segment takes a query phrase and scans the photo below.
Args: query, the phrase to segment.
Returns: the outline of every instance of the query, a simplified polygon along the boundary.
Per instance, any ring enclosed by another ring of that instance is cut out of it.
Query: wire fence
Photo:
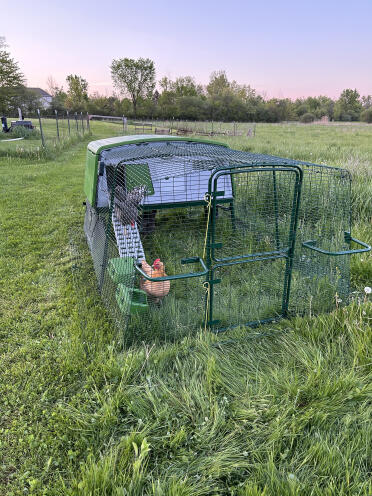
[[[11,147],[15,141],[15,145],[19,146],[21,139],[23,149],[32,150],[38,148],[51,148],[56,147],[61,144],[66,144],[70,141],[75,141],[81,139],[91,133],[90,126],[89,113],[77,112],[59,111],[55,110],[46,114],[38,110],[34,113],[28,113],[20,117],[10,116],[3,124],[3,132],[0,137],[0,141],[3,151],[6,146]]]
[[[36,127],[38,127],[40,134],[40,138],[43,146],[47,146],[48,140],[59,141],[74,137],[81,137],[85,135],[85,133],[90,133],[90,125],[88,113],[79,112],[69,112],[67,111],[59,112],[55,109],[54,113],[47,115],[41,115],[38,110],[35,118],[37,118]]]
[[[132,124],[135,128],[135,130],[140,132],[142,127],[144,131],[150,129],[156,134],[168,134],[186,135],[191,134],[205,136],[243,136],[254,137],[256,134],[256,123],[246,123],[230,122],[230,123],[211,121],[194,121],[171,119],[169,120],[153,120],[149,122],[132,122]]]
[[[8,116],[5,122],[9,132],[0,132],[0,155],[22,156],[36,153],[37,156],[44,151],[50,150],[55,151],[72,143],[81,140],[91,134],[91,126],[93,121],[98,122],[95,131],[106,134],[110,132],[112,136],[142,134],[174,135],[183,136],[187,135],[217,137],[221,136],[253,138],[256,136],[256,123],[201,121],[193,121],[173,119],[163,120],[156,119],[136,120],[128,119],[124,116],[112,116],[90,115],[86,112],[75,112],[51,110],[47,113],[38,111],[32,113],[28,113],[23,116]],[[108,125],[101,127],[101,122]]]
[[[158,119],[134,120],[125,118],[125,116],[120,117],[92,115],[90,119],[117,124],[117,132],[125,134],[154,134],[165,135],[169,134],[184,135],[217,136],[237,136],[256,137],[256,123],[229,122],[231,123],[211,121],[194,121],[173,119],[163,120]]]

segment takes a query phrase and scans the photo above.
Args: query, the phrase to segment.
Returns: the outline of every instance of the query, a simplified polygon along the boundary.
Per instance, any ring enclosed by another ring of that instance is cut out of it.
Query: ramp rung
[[[124,225],[120,223],[113,211],[112,216],[112,221],[116,238],[119,254],[120,257],[132,257],[140,260],[145,259],[144,252],[138,229],[137,223],[134,224],[134,226],[130,225]]]

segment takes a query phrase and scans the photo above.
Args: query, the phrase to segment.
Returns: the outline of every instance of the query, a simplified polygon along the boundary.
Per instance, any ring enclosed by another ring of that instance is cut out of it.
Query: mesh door
[[[212,267],[210,278],[210,325],[220,329],[237,325],[252,324],[277,318],[286,314],[288,306],[297,218],[299,206],[302,174],[298,167],[280,167],[264,166],[219,171],[211,181],[213,186],[211,207],[212,211],[209,233],[209,262]],[[218,205],[218,197],[223,193],[217,189],[220,175],[230,175],[233,183],[234,195],[233,203],[228,208]]]

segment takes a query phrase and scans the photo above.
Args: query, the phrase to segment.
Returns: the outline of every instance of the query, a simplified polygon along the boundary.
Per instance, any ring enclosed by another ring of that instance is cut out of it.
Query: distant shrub
[[[341,113],[339,117],[340,118],[335,120],[338,120],[346,122],[351,122],[353,120],[353,116],[349,113]],[[356,120],[355,118],[354,120]]]
[[[300,122],[305,123],[309,123],[314,122],[315,118],[316,118],[314,114],[312,113],[306,112],[308,113],[303,114],[300,119]]]
[[[40,134],[39,130],[35,129],[29,129],[25,127],[21,126],[17,126],[11,129],[11,138],[21,138],[21,137],[25,139],[40,139]]]
[[[363,111],[361,114],[361,119],[363,122],[372,123],[372,107],[368,109]]]

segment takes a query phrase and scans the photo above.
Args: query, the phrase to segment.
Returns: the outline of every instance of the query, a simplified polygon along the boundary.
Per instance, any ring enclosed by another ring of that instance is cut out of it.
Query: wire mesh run
[[[84,227],[102,297],[117,324],[128,335],[145,336],[151,328],[151,335],[180,336],[196,329],[207,328],[217,332],[237,326],[254,325],[295,314],[323,312],[334,308],[335,297],[347,303],[350,281],[349,254],[368,250],[369,246],[351,237],[350,176],[346,170],[276,157],[232,150],[223,145],[170,136],[151,136],[132,136],[92,142],[88,147],[85,187],[88,200]],[[360,244],[362,248],[352,250],[352,241]]]

